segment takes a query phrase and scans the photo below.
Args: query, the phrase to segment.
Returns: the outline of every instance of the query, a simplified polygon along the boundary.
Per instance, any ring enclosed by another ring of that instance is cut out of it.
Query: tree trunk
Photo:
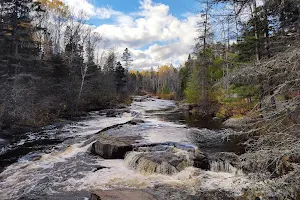
[[[252,1],[253,5],[253,11],[250,12],[252,12],[252,15],[254,19],[255,38],[256,40],[255,44],[255,48],[256,62],[259,62],[260,61],[259,48],[258,43],[259,37],[258,32],[257,17],[257,7],[256,0],[254,0]],[[250,5],[251,10],[252,10],[251,6]]]

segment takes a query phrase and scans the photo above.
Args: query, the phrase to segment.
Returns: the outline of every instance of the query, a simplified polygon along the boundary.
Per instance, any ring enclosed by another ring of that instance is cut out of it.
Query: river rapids
[[[153,188],[157,185],[166,185],[170,187],[183,190],[193,195],[200,190],[208,191],[217,189],[228,191],[236,195],[241,195],[243,188],[253,183],[245,175],[227,163],[211,163],[211,170],[202,170],[191,166],[187,167],[182,171],[171,175],[154,173],[146,174],[128,167],[129,158],[121,159],[104,159],[89,153],[90,146],[97,138],[96,133],[105,128],[120,124],[126,124],[116,129],[107,130],[108,134],[131,135],[140,135],[143,139],[139,142],[144,144],[153,143],[176,142],[197,149],[197,143],[190,134],[192,129],[198,129],[198,131],[208,131],[206,129],[191,127],[181,120],[170,120],[169,116],[175,115],[178,109],[173,101],[147,98],[143,101],[134,101],[127,111],[115,117],[106,117],[105,113],[99,112],[91,112],[89,116],[77,122],[71,122],[62,126],[49,126],[40,131],[27,133],[19,140],[9,141],[1,147],[0,155],[5,158],[9,155],[18,156],[17,160],[3,169],[0,175],[0,200],[21,199],[88,199],[93,191],[121,188]],[[143,119],[145,123],[134,126],[125,123],[135,118]],[[219,132],[225,130],[209,130]]]

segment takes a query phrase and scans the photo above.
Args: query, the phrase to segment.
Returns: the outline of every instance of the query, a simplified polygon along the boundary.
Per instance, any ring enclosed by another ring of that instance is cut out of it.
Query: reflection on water
[[[163,110],[157,111],[148,111],[147,113],[154,116],[159,116],[160,120],[173,122],[179,124],[184,124],[188,127],[201,128],[205,128],[213,130],[219,130],[224,127],[222,127],[222,122],[219,120],[214,120],[213,117],[204,117],[200,115],[194,114],[187,111],[182,111],[177,109],[173,107],[169,107],[169,108]]]

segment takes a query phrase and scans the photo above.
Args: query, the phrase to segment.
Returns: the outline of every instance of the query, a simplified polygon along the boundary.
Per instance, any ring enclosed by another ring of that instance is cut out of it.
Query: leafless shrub
[[[267,59],[252,65],[245,65],[239,69],[229,77],[226,78],[231,82],[236,83],[252,84],[260,85],[260,103],[252,110],[252,115],[257,119],[249,132],[259,132],[258,137],[248,141],[248,145],[249,151],[242,156],[242,166],[246,171],[253,172],[262,172],[269,175],[269,177],[277,178],[277,181],[269,185],[279,199],[299,199],[300,169],[300,133],[299,129],[300,125],[300,97],[299,93],[300,89],[300,48],[297,47],[278,54],[270,59]]]

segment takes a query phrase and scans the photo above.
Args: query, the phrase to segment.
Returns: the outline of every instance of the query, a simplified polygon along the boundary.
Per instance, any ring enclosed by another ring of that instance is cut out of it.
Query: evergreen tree
[[[190,77],[193,70],[193,61],[191,57],[191,55],[189,55],[188,59],[185,63],[183,67],[181,67],[179,72],[180,84],[180,95],[182,96],[184,95],[184,91],[185,91],[187,87],[187,83],[189,79],[189,77]]]
[[[192,103],[201,103],[202,98],[200,90],[202,89],[200,84],[199,83],[199,68],[195,68],[192,73],[190,78],[187,83],[187,87],[184,91],[184,94],[185,92],[187,102]]]
[[[121,58],[124,63],[124,65],[127,71],[128,71],[130,66],[132,65],[132,61],[133,61],[131,57],[131,55],[128,49],[129,48],[126,48],[123,53],[123,54],[122,58]]]
[[[34,41],[34,33],[42,28],[40,27],[34,26],[32,22],[34,17],[35,17],[35,13],[44,12],[41,8],[40,3],[29,0],[2,0],[0,4],[0,36],[1,48],[2,54],[7,53],[16,55],[20,53],[24,54],[37,55],[39,52],[39,45],[37,41]]]
[[[115,78],[116,88],[118,93],[121,92],[124,87],[126,83],[126,79],[125,70],[122,66],[123,65],[119,62],[117,62],[115,70]]]

